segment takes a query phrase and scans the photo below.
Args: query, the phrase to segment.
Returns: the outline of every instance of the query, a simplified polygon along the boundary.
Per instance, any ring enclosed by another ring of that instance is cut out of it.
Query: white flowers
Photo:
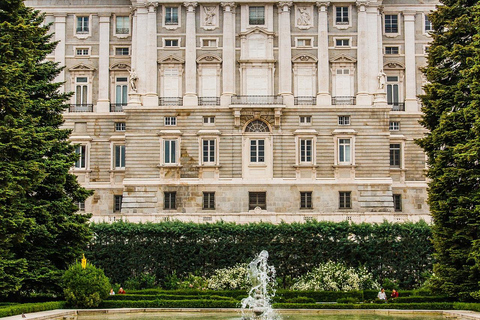
[[[311,271],[297,279],[297,282],[292,287],[293,290],[304,290],[327,291],[345,291],[369,289],[378,289],[379,285],[373,278],[366,268],[362,267],[356,269],[347,267],[342,264],[329,261],[318,266]]]
[[[238,264],[230,268],[227,268],[215,270],[214,274],[208,279],[208,288],[214,290],[226,290],[249,289],[252,285],[248,277],[248,271],[247,264]]]

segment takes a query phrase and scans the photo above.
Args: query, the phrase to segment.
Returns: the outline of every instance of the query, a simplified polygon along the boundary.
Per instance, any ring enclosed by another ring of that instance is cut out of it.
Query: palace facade
[[[205,0],[197,2],[126,0],[27,0],[26,4],[44,12],[59,45],[49,58],[65,66],[57,81],[65,82],[62,90],[74,93],[64,117],[80,157],[72,170],[82,185],[96,193],[79,206],[81,211],[92,212],[94,221],[163,221],[173,219],[200,222],[224,220],[243,223],[256,221],[279,222],[318,220],[366,222],[430,220],[425,179],[425,153],[413,142],[426,132],[419,124],[421,107],[417,98],[425,81],[419,69],[426,64],[425,56],[430,37],[431,25],[427,17],[438,2],[430,0],[287,1],[243,0],[228,2]]]

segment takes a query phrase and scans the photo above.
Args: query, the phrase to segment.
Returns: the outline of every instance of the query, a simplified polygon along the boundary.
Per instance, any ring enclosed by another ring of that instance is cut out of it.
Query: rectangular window
[[[401,212],[402,210],[402,199],[401,194],[393,194],[393,196],[394,208],[395,212]]]
[[[350,116],[346,115],[348,116],[338,116],[338,124],[341,125],[350,125]]]
[[[312,203],[312,192],[300,192],[300,209],[311,209],[313,208]]]
[[[165,24],[168,25],[177,25],[178,23],[178,7],[166,7],[165,10]]]
[[[311,139],[300,139],[300,162],[305,163],[310,163],[312,162],[312,158],[313,140]]]
[[[129,54],[129,48],[127,47],[119,47],[115,48],[115,55],[126,56],[130,55]]]
[[[164,163],[167,164],[175,164],[177,163],[176,152],[176,148],[177,140],[164,140]]]
[[[118,105],[127,105],[128,99],[128,78],[126,77],[118,77],[116,78],[115,99],[115,103]]]
[[[399,168],[400,168],[401,162],[401,145],[399,144],[390,144],[390,167]]]
[[[117,16],[116,19],[116,34],[129,34],[130,30],[130,21],[128,16]]]
[[[79,201],[77,202],[76,202],[78,209],[78,211],[83,211],[84,213],[85,209],[85,202],[83,201]]]
[[[211,210],[215,209],[215,193],[213,192],[203,192],[203,209],[206,210]]]
[[[175,209],[176,209],[176,192],[164,192],[164,209],[170,210]]]
[[[213,116],[205,116],[207,117],[203,117],[203,123],[206,124],[214,124],[215,122],[215,117]]]
[[[302,38],[301,39],[297,39],[297,47],[311,47],[312,45],[312,39],[308,39]]]
[[[167,39],[163,40],[165,41],[165,47],[179,47],[179,40],[177,39]]]
[[[114,148],[114,165],[115,169],[124,169],[125,167],[125,145],[115,145]]]
[[[398,33],[398,15],[385,15],[385,33]]]
[[[396,121],[390,121],[389,126],[389,130],[392,131],[399,131],[400,126],[400,122]]]
[[[300,125],[301,124],[311,124],[312,121],[312,117],[310,116],[299,116]]]
[[[336,47],[348,47],[350,46],[349,39],[336,39],[336,43],[335,41]]]
[[[120,212],[122,207],[122,203],[123,197],[122,195],[114,195],[114,212]]]
[[[202,46],[205,47],[217,47],[217,40],[215,39],[203,39],[202,42]]]
[[[176,126],[177,124],[177,118],[175,117],[165,117],[164,120],[164,125],[167,126]]]
[[[202,144],[203,162],[204,163],[215,163],[215,140],[213,139],[211,140],[203,140]]]
[[[396,76],[387,76],[387,104],[389,105],[398,106],[399,104],[399,90],[398,77]]]
[[[394,46],[390,47],[385,47],[385,54],[388,55],[394,55],[399,54],[399,47],[397,46]]]
[[[85,169],[86,168],[87,152],[86,154],[87,150],[86,145],[81,145],[77,146],[75,151],[79,156],[79,157],[75,164],[75,168],[81,169]]]
[[[261,139],[253,139],[255,140],[250,140],[250,161],[253,163],[261,163],[265,162],[265,140]]]
[[[249,24],[252,25],[264,25],[265,23],[265,7],[263,6],[250,6],[249,9]]]
[[[351,162],[351,139],[339,139],[338,148],[339,146],[339,163],[344,164],[350,164]]]
[[[124,122],[115,122],[115,131],[125,131],[126,129],[126,123]]]
[[[429,15],[425,14],[425,23],[424,28],[426,33],[431,32],[429,31],[433,31],[432,25],[430,20],[429,19]]]
[[[348,12],[348,7],[336,7],[336,20],[335,20],[337,25],[348,25],[349,21]]]
[[[77,77],[76,80],[76,86],[75,95],[76,105],[79,106],[86,106],[88,103],[88,87],[87,82],[88,84],[88,79],[85,77]]]
[[[89,17],[87,16],[79,16],[81,17],[77,17],[77,24],[76,33],[83,34],[88,34],[89,32]]]
[[[76,51],[76,55],[79,56],[88,56],[89,54],[89,49],[87,48],[77,48]]]
[[[254,210],[256,207],[260,207],[262,210],[266,210],[266,192],[249,192],[249,210]]]
[[[351,192],[349,191],[347,192],[339,192],[339,208],[342,209],[350,209],[351,207]]]

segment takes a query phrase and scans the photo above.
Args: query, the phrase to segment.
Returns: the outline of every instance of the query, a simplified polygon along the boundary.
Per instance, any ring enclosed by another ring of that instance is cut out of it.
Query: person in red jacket
[[[398,291],[397,291],[394,289],[393,289],[391,294],[391,298],[395,298],[399,297],[399,295]]]
[[[118,294],[126,294],[125,290],[124,290],[121,286],[118,292]]]

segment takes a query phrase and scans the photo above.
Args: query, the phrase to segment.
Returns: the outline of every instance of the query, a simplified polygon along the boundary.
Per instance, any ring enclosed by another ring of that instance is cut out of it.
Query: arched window
[[[245,131],[246,132],[252,133],[265,132],[267,133],[271,131],[270,130],[267,124],[264,122],[260,120],[255,120],[253,121],[252,121],[246,126]]]

